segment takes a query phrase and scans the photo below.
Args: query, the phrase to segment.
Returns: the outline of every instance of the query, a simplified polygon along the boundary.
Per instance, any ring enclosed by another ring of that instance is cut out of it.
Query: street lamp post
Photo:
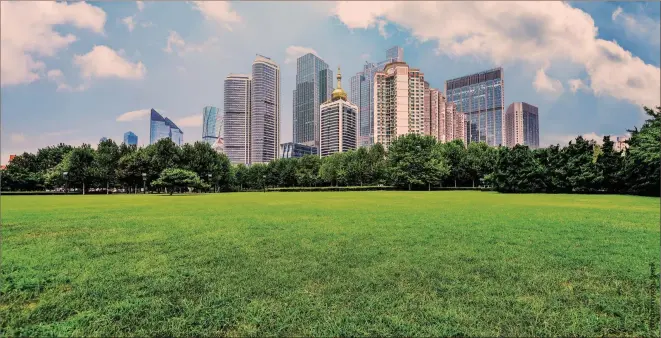
[[[63,176],[66,182],[65,189],[65,193],[68,194],[68,172],[63,172]]]
[[[263,182],[264,192],[266,192],[266,175],[263,175]]]
[[[146,194],[146,185],[147,175],[146,173],[142,173],[143,183],[143,194]]]
[[[210,173],[207,174],[209,183],[211,183],[212,174]]]

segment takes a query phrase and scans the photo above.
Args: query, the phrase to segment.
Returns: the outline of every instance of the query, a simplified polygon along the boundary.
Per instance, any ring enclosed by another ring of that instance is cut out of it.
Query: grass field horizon
[[[653,293],[650,262],[657,271],[660,253],[659,198],[603,195],[522,195],[467,191],[420,192],[396,191],[296,193],[292,192],[165,195],[2,196],[2,282],[0,298],[1,336],[182,336],[205,335],[252,336],[338,336],[361,335],[447,336],[590,336],[601,335],[658,336],[658,293]]]

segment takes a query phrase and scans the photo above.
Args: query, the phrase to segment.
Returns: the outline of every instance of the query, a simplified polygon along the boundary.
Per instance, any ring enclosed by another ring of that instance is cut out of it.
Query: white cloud
[[[544,68],[540,68],[537,72],[534,80],[533,85],[538,92],[545,92],[553,94],[559,94],[563,92],[564,88],[562,84],[559,80],[551,78],[547,75]]]
[[[83,2],[69,4],[62,2],[3,1],[0,5],[0,42],[2,46],[0,50],[2,86],[24,84],[30,83],[42,77],[45,70],[45,63],[39,59],[43,57],[52,57],[60,50],[64,49],[77,40],[76,36],[72,34],[62,35],[54,30],[54,26],[65,25],[72,25],[77,28],[89,30],[102,35],[106,19],[106,13],[101,9]]]
[[[13,143],[23,143],[26,139],[25,135],[21,133],[12,133],[11,135],[10,133],[10,138],[12,142]]]
[[[385,2],[348,1],[337,3],[333,13],[350,29],[374,28],[380,20],[386,20],[408,30],[421,42],[432,40],[438,44],[437,52],[454,57],[475,56],[500,64],[508,62],[523,62],[539,67],[549,64],[569,62],[582,66],[588,74],[590,86],[596,95],[607,95],[639,105],[655,106],[661,103],[661,75],[658,67],[646,63],[614,42],[597,38],[597,29],[592,18],[586,13],[563,2],[445,2]]]
[[[151,109],[139,109],[141,110],[137,110],[124,113],[117,117],[116,121],[119,122],[124,122],[142,120],[149,116]]]
[[[156,26],[153,23],[149,21],[150,22],[144,22],[140,24],[143,28],[146,28]]]
[[[653,19],[646,15],[642,14],[637,15],[625,13],[621,7],[618,7],[612,14],[612,20],[623,27],[627,35],[632,38],[640,40],[658,47],[661,43],[661,23]]]
[[[206,20],[214,21],[223,25],[230,31],[232,31],[232,24],[240,23],[242,20],[236,11],[232,10],[229,1],[192,1],[193,8],[202,13]]]
[[[144,9],[144,2],[142,1],[136,1],[136,4],[139,11],[142,12]]]
[[[127,79],[143,79],[146,73],[146,68],[142,62],[132,63],[124,58],[114,50],[104,45],[96,46],[88,53],[84,55],[74,55],[74,64],[80,68],[84,77],[89,78],[95,77],[102,78],[106,78],[113,77]]]
[[[175,46],[178,51],[178,55],[181,56],[192,52],[196,52],[200,53],[205,51],[211,47],[217,44],[219,38],[212,37],[200,44],[188,43],[175,31],[170,31],[167,42],[166,46],[163,50],[167,53],[171,53],[175,51]]]
[[[85,90],[89,87],[87,83],[83,83],[76,87],[72,87],[66,83],[65,77],[63,73],[60,69],[54,69],[47,72],[47,77],[49,81],[54,82],[57,86],[57,91],[61,91],[76,92]]]
[[[369,53],[365,53],[360,56],[362,58],[360,59],[366,60],[370,58],[370,54]]]
[[[128,31],[131,32],[134,30],[136,23],[133,16],[129,16],[124,18],[123,17],[122,21],[127,27]]]
[[[568,79],[568,84],[572,93],[576,93],[579,90],[589,90],[589,87],[580,79],[570,79],[569,81]]]
[[[567,146],[570,141],[574,142],[576,138],[580,135],[587,140],[593,140],[598,144],[602,144],[603,138],[604,135],[600,135],[593,132],[582,134],[554,134],[544,133],[540,134],[540,147],[547,147],[551,145],[556,145],[558,144],[562,147]],[[612,136],[611,139],[615,139]]]
[[[378,20],[377,23],[378,30],[380,35],[386,39],[390,37],[390,36],[386,30],[386,28],[387,22],[384,20]]]
[[[196,114],[194,115],[193,115],[181,118],[176,121],[175,122],[176,125],[180,127],[196,127],[201,126],[203,121],[202,119],[202,115],[200,114]]]
[[[319,57],[318,53],[313,49],[311,48],[299,46],[292,46],[294,45],[290,46],[286,49],[286,53],[285,64],[294,63],[295,63],[298,58],[309,53],[311,53]]]

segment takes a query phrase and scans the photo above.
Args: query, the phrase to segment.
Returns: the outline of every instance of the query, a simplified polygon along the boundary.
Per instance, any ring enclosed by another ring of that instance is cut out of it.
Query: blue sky
[[[148,118],[144,111],[155,107],[180,125],[187,143],[201,139],[201,109],[207,105],[223,107],[223,79],[230,73],[248,73],[256,53],[271,57],[280,65],[282,78],[282,142],[292,140],[292,92],[295,82],[295,58],[312,50],[334,68],[341,65],[344,87],[349,89],[349,77],[359,71],[365,61],[382,61],[386,49],[394,45],[403,46],[405,62],[422,70],[431,86],[442,89],[445,80],[499,66],[504,67],[506,103],[524,101],[539,106],[541,143],[564,143],[576,135],[621,135],[644,120],[641,105],[658,105],[661,97],[659,65],[659,2],[539,2],[429,2],[317,2],[141,2],[57,3],[35,2],[14,3],[2,1],[2,102],[2,164],[11,155],[62,142],[78,145],[84,142],[96,144],[102,136],[121,141],[123,133],[130,130],[138,135],[140,145],[148,141]]]

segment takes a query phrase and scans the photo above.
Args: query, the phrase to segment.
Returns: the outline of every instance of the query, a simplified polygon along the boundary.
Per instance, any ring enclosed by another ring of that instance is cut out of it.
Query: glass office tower
[[[137,135],[132,132],[133,131],[129,131],[125,133],[124,134],[123,142],[128,145],[137,145],[138,139]]]
[[[170,128],[170,137],[172,141],[176,144],[180,146],[183,145],[183,131],[172,121],[168,118],[165,118],[166,123]]]
[[[504,91],[503,69],[501,67],[446,81],[445,88],[448,102],[456,103],[456,112],[466,113],[466,142],[485,142],[491,146],[506,145],[505,126]]]
[[[312,53],[309,53],[297,58],[296,88],[293,92],[293,142],[319,148],[319,106],[331,98],[333,74],[329,68],[327,63]]]
[[[203,121],[202,140],[210,145],[214,145],[218,139],[218,138],[222,136],[221,130],[222,128],[222,114],[217,107],[208,106],[203,108]]]
[[[250,143],[250,163],[266,163],[278,158],[278,154],[280,145],[280,137],[279,133],[280,125],[280,70],[278,65],[269,58],[258,55],[252,66],[251,100]]]
[[[508,147],[513,147],[517,144],[525,145],[533,149],[539,148],[539,124],[538,107],[532,105],[524,102],[516,102],[509,105],[506,111],[505,123],[506,127],[506,138]]]
[[[154,144],[159,140],[163,138],[170,138],[170,126],[166,124],[165,118],[159,113],[155,110],[151,108],[150,121],[150,144]]]

